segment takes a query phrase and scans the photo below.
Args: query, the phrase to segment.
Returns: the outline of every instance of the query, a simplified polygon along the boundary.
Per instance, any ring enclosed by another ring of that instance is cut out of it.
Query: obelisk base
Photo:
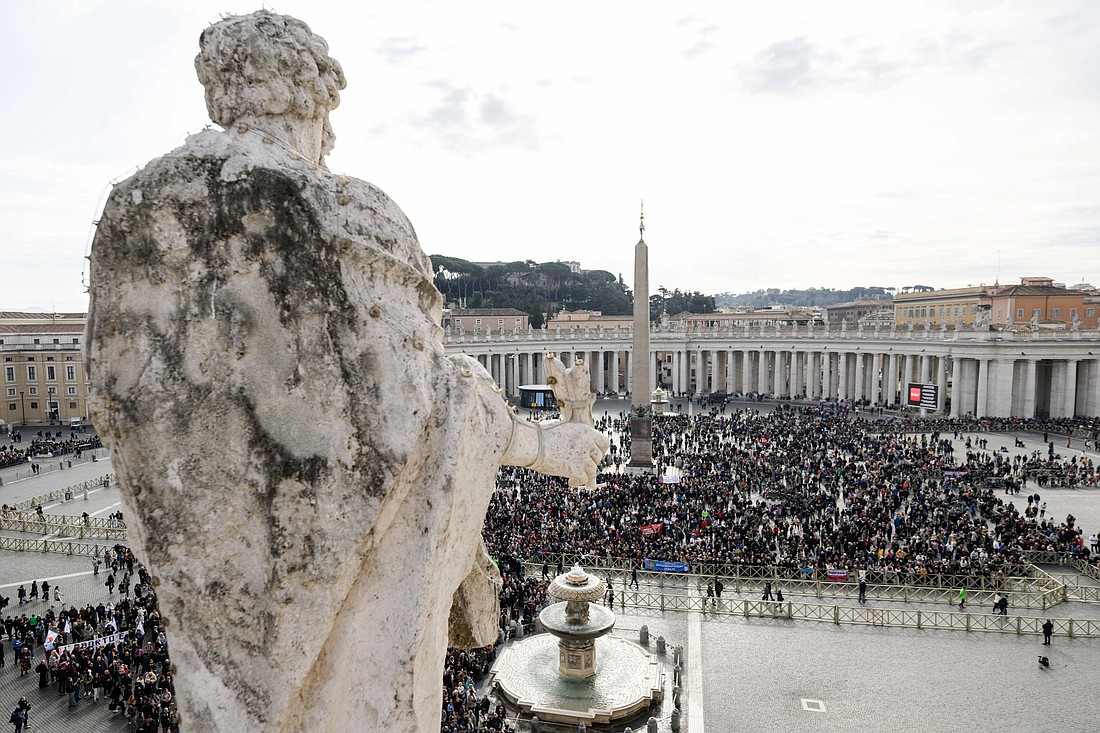
[[[652,417],[630,417],[630,426],[631,443],[630,448],[630,457],[627,468],[652,470],[653,466],[652,443]]]

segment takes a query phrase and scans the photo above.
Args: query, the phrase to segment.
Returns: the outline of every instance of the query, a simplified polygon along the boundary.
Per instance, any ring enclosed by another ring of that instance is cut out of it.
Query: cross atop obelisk
[[[632,387],[630,428],[631,438],[630,460],[628,466],[634,468],[651,469],[653,465],[652,450],[652,412],[650,403],[652,386],[650,382],[651,359],[650,352],[650,327],[648,273],[648,248],[644,240],[644,201],[642,201],[639,225],[640,238],[635,248],[635,260],[632,361]]]

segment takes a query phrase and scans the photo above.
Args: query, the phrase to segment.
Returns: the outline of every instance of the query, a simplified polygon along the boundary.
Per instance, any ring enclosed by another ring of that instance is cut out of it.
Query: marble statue
[[[593,478],[608,441],[589,425],[570,421],[548,428],[517,419],[477,360],[443,352],[442,297],[433,285],[431,266],[406,215],[379,189],[367,182],[329,172],[323,160],[335,142],[329,120],[346,80],[323,39],[294,18],[263,11],[223,20],[203,30],[196,66],[216,129],[206,129],[113,188],[98,225],[91,256],[91,301],[86,337],[94,422],[113,453],[134,550],[151,569],[171,640],[177,695],[187,731],[438,731],[446,643],[481,645],[496,639],[499,576],[480,538],[498,466],[516,465],[586,483]]]

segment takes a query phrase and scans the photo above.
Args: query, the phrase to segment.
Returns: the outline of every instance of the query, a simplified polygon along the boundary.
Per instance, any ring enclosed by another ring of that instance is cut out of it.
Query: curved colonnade
[[[1094,416],[1100,414],[1100,331],[1013,332],[954,330],[872,330],[830,332],[819,328],[775,329],[714,328],[689,331],[651,330],[649,356],[650,384],[660,384],[677,395],[713,392],[766,394],[779,398],[862,400],[877,405],[903,404],[907,382],[939,385],[937,412],[951,416],[1042,417]],[[546,384],[545,353],[580,357],[590,366],[593,392],[622,393],[631,391],[632,344],[630,331],[577,329],[545,331],[446,334],[443,342],[448,353],[465,353],[477,358],[509,396],[517,396],[519,385]]]

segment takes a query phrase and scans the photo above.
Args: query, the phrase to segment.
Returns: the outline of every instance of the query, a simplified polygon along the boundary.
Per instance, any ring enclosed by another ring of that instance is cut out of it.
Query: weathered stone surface
[[[465,643],[484,643],[496,622],[495,568],[487,561],[479,533],[500,462],[583,479],[591,475],[607,443],[586,425],[560,425],[548,430],[514,419],[485,370],[469,357],[447,357],[442,349],[441,299],[410,222],[387,196],[369,183],[328,173],[321,160],[332,140],[327,118],[344,80],[323,42],[298,21],[264,12],[216,23],[204,32],[198,62],[213,116],[228,129],[204,131],[114,188],[99,223],[93,247],[88,343],[95,422],[112,450],[135,549],[160,577],[160,603],[168,619],[179,700],[188,730],[216,731],[387,730],[437,730],[449,617]]]

